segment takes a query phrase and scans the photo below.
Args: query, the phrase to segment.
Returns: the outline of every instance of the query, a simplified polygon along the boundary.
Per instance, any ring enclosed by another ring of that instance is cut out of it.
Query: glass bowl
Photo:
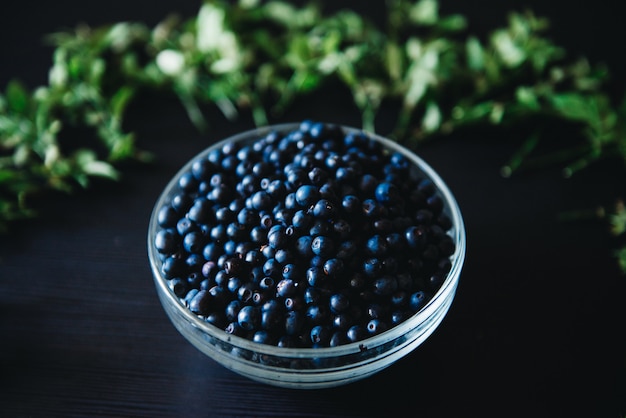
[[[358,341],[332,347],[300,348],[282,347],[256,342],[224,331],[190,310],[182,299],[175,294],[162,271],[163,258],[155,246],[155,239],[160,227],[157,219],[160,208],[170,203],[173,196],[180,191],[180,177],[190,172],[193,162],[206,158],[213,150],[220,149],[226,144],[251,144],[272,132],[287,133],[298,128],[301,124],[291,123],[259,128],[232,136],[212,145],[189,161],[168,183],[156,203],[150,220],[148,234],[148,256],[158,296],[166,313],[177,330],[195,347],[223,366],[239,374],[263,383],[282,387],[308,389],[338,386],[365,378],[378,372],[410,353],[430,336],[439,325],[448,311],[454,298],[465,257],[466,241],[463,219],[455,198],[439,175],[424,161],[413,152],[393,141],[371,133],[365,133],[369,138],[380,143],[386,151],[402,153],[411,163],[411,176],[427,177],[436,187],[436,192],[444,203],[443,213],[449,217],[452,227],[446,232],[455,244],[454,252],[450,257],[450,268],[438,289],[421,309],[407,319],[376,335]],[[344,133],[360,133],[358,129],[342,126]]]

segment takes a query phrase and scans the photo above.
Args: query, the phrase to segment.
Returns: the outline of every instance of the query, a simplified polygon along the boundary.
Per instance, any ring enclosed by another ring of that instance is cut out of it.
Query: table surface
[[[625,196],[622,166],[601,163],[566,181],[555,168],[532,171],[504,180],[498,170],[519,144],[492,135],[448,139],[423,145],[418,152],[441,174],[457,198],[465,219],[468,241],[466,262],[454,303],[440,327],[423,345],[393,366],[368,379],[342,387],[310,391],[282,389],[261,385],[228,371],[192,347],[171,325],[157,299],[146,255],[147,223],[154,203],[167,181],[185,162],[215,140],[252,127],[249,119],[228,122],[216,117],[210,134],[202,136],[190,125],[177,102],[156,99],[134,110],[131,123],[141,145],[159,158],[153,166],[126,166],[122,182],[46,202],[45,217],[19,226],[0,241],[0,417],[107,416],[151,417],[250,416],[312,417],[317,416],[403,416],[438,417],[483,416],[626,417],[626,345],[624,335],[626,282],[612,257],[613,241],[600,221],[559,222],[558,213],[611,204],[616,196]],[[172,11],[189,17],[197,11],[198,1],[185,3],[134,1],[85,2],[69,0],[43,3],[17,2],[11,12],[0,15],[0,81],[2,86],[16,76],[32,87],[46,82],[51,50],[41,44],[42,35],[83,22],[95,25],[126,19],[155,24]],[[611,65],[618,82],[625,72],[624,52],[625,28],[617,12],[617,2],[594,1],[592,10],[563,0],[548,2],[530,1],[488,1],[442,2],[445,12],[463,12],[478,33],[503,24],[507,11],[527,6],[553,21],[552,38],[576,52]],[[311,118],[352,125],[361,123],[348,97],[326,91],[294,107],[276,122]],[[332,8],[349,7],[379,19],[380,4],[338,0]]]

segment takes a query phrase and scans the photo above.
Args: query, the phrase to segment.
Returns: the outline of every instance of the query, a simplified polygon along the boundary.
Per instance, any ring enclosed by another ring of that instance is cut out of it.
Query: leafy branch
[[[626,158],[626,102],[617,105],[607,93],[608,71],[583,59],[570,60],[565,50],[546,38],[550,22],[529,12],[510,14],[506,25],[493,31],[484,39],[469,32],[464,15],[440,15],[438,0],[387,0],[387,25],[382,28],[349,9],[326,15],[316,3],[297,8],[285,1],[242,0],[235,2],[207,0],[192,19],[167,18],[153,28],[133,21],[98,27],[79,26],[74,30],[52,34],[47,39],[55,47],[48,85],[30,91],[16,80],[9,83],[0,98],[0,227],[5,228],[13,221],[36,216],[34,197],[50,191],[69,193],[77,187],[90,187],[93,176],[119,180],[118,163],[126,159],[149,161],[150,154],[136,147],[133,133],[124,131],[123,122],[130,102],[145,89],[176,94],[197,129],[208,129],[202,105],[215,105],[227,119],[235,119],[242,110],[250,111],[258,126],[286,110],[294,101],[331,83],[338,83],[350,93],[366,130],[375,130],[377,113],[384,105],[397,109],[397,119],[391,137],[412,146],[455,131],[480,126],[519,126],[529,121],[548,120],[578,127],[581,140],[551,156],[535,155],[539,142],[550,138],[541,134],[541,122],[501,170],[505,177],[543,160],[561,163],[566,177],[603,158]],[[64,132],[72,127],[87,128],[94,133],[82,143],[69,145],[64,142]]]

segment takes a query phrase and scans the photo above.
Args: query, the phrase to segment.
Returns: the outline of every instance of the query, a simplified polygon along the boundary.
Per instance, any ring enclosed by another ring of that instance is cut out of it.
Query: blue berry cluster
[[[153,243],[162,260],[162,272],[174,294],[194,313],[228,333],[244,337],[256,342],[284,347],[330,347],[360,341],[397,325],[421,309],[441,285],[451,267],[450,257],[455,251],[454,242],[447,232],[453,225],[443,210],[444,203],[432,181],[413,172],[409,161],[403,154],[386,151],[380,143],[362,132],[345,131],[336,125],[305,121],[288,133],[273,131],[249,144],[226,143],[193,162],[190,168],[179,177],[176,194],[156,212],[159,228]]]

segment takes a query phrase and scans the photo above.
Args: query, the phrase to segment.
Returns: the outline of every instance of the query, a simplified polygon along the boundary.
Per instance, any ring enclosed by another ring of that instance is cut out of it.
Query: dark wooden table
[[[156,165],[125,167],[123,182],[48,201],[44,218],[19,226],[0,240],[0,417],[206,417],[257,416],[303,417],[388,416],[442,417],[596,417],[618,418],[626,416],[626,365],[625,320],[626,277],[621,276],[611,253],[614,244],[601,221],[559,223],[558,213],[612,203],[615,196],[626,196],[621,165],[603,163],[565,181],[556,168],[529,172],[510,179],[501,178],[499,169],[518,145],[496,135],[451,139],[424,145],[418,152],[443,176],[457,198],[465,218],[468,240],[466,264],[454,304],[439,329],[411,355],[372,378],[339,388],[311,391],[288,390],[265,386],[233,374],[200,353],[178,334],[166,317],[157,299],[145,251],[148,218],[161,189],[182,164],[215,140],[253,126],[248,118],[232,123],[216,118],[210,135],[202,136],[190,125],[178,104],[163,98],[134,108],[130,122],[142,146],[158,156]],[[197,11],[198,2],[180,3],[110,0],[106,2],[17,2],[0,13],[0,86],[16,76],[32,87],[46,82],[51,50],[40,43],[42,35],[83,22],[94,25],[123,20],[140,20],[154,25],[173,10],[189,17]],[[626,29],[615,2],[600,0],[590,3],[523,1],[465,1],[460,5],[442,0],[444,11],[465,13],[479,34],[504,23],[507,11],[528,6],[553,21],[552,38],[573,51],[610,64],[619,85],[624,86]],[[360,120],[348,97],[326,91],[293,108],[281,121],[309,118],[358,126]],[[346,6],[379,19],[383,2],[336,1],[330,10]]]

